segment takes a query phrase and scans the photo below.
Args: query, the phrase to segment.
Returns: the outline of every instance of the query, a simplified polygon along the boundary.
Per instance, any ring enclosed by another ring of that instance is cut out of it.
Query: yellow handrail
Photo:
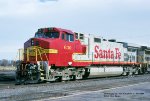
[[[43,61],[40,51],[40,49],[37,49],[39,53],[41,61]]]
[[[45,55],[47,62],[48,60],[48,58],[46,53],[44,49],[44,55]]]
[[[35,47],[31,47],[33,48],[27,48],[26,54],[27,52],[26,57],[27,55],[27,61],[30,61],[30,55],[33,55],[29,52],[32,51],[34,51],[33,56],[35,56],[36,61],[38,61],[38,54],[40,57],[41,61],[43,61],[42,54],[45,55],[46,59],[46,61],[48,61],[48,57],[45,50]]]

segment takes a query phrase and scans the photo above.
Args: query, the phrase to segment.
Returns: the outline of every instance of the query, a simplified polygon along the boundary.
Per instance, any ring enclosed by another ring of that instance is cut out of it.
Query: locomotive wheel
[[[62,76],[59,76],[57,80],[56,78],[56,82],[61,82],[62,80]]]
[[[32,83],[39,83],[41,75],[39,69],[38,71],[38,66],[33,64],[27,64],[26,67],[26,71],[24,71],[25,73],[25,79],[23,83],[25,84]]]
[[[72,77],[71,81],[75,81],[76,79],[76,75],[72,75]]]
[[[27,78],[24,83],[24,84],[33,83],[39,83],[40,81],[40,72],[35,72],[37,73],[29,74],[28,73]]]

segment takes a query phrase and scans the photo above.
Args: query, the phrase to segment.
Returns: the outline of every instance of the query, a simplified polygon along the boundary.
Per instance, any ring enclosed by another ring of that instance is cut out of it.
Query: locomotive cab
[[[17,80],[21,80],[22,81],[21,79],[27,77],[26,79],[30,84],[30,81],[38,82],[40,80],[52,81],[57,79],[59,76],[59,78],[63,76],[61,75],[65,75],[62,72],[67,72],[68,76],[69,74],[68,69],[64,70],[64,68],[69,67],[75,66],[74,62],[72,59],[72,55],[75,53],[80,53],[84,54],[86,51],[86,47],[83,45],[81,45],[80,41],[75,38],[75,34],[72,31],[59,28],[41,28],[36,32],[34,37],[29,39],[29,40],[24,43],[24,60],[18,65],[17,76]],[[64,79],[70,79],[67,75],[67,77],[65,76]],[[53,72],[54,76],[50,75],[53,70],[54,74]],[[58,70],[57,72],[54,70]]]
[[[71,31],[70,30],[66,30],[58,28],[42,28],[44,29],[39,29],[35,34],[34,38],[29,39],[24,45],[25,53],[25,61],[35,62],[40,61],[48,61],[49,63],[49,65],[62,66],[68,66],[68,62],[72,63],[72,54],[77,53],[84,53],[86,52],[86,48],[85,45],[81,45],[80,41],[79,40],[75,38],[75,34]]]

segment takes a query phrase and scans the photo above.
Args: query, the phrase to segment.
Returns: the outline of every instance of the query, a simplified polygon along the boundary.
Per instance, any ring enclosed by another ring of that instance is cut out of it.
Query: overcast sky
[[[53,26],[72,30],[76,32],[91,34],[96,34],[105,38],[110,39],[114,38],[120,41],[135,43],[143,45],[150,45],[150,39],[149,41],[150,35],[150,0],[0,0],[0,55],[0,59],[15,59],[18,49],[23,47],[24,42],[30,38],[33,37],[38,28],[45,27],[49,27]]]

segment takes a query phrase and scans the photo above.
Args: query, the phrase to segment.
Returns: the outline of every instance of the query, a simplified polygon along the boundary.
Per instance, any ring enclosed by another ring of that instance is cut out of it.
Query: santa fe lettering
[[[96,45],[95,47],[95,51],[94,58],[98,58],[109,59],[115,59],[113,58],[117,59],[121,59],[121,53],[119,52],[119,48],[115,48],[115,52],[109,49],[108,50],[104,50],[100,49],[100,47]]]

